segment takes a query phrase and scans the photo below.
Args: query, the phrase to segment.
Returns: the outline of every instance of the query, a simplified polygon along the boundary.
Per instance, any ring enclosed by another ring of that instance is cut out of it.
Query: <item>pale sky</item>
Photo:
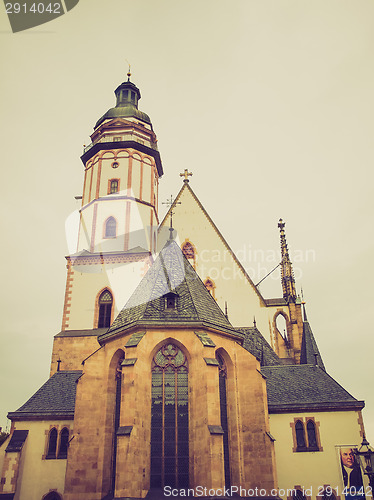
[[[194,173],[190,185],[256,283],[275,266],[272,256],[279,251],[278,218],[285,219],[288,244],[293,257],[298,289],[304,288],[308,317],[329,374],[358,399],[367,401],[364,416],[368,439],[374,446],[374,399],[372,388],[374,334],[372,325],[373,279],[373,237],[374,29],[374,3],[370,0],[288,0],[162,0],[81,0],[75,8],[58,19],[28,31],[12,34],[4,7],[0,5],[1,103],[1,212],[2,256],[0,380],[1,384],[0,426],[7,426],[6,414],[22,405],[48,378],[52,339],[60,331],[65,287],[65,219],[77,206],[73,196],[81,194],[83,177],[82,146],[89,143],[94,124],[115,103],[114,90],[127,77],[127,60],[131,62],[132,80],[143,93],[138,108],[150,115],[157,137],[165,174],[160,182],[160,201],[177,194],[182,184],[179,174],[187,167]],[[269,277],[260,288],[266,298],[282,295],[279,281]],[[161,217],[166,206],[160,205]]]

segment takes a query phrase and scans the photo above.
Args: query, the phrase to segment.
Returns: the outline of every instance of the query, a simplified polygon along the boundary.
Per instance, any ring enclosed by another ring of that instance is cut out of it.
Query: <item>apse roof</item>
[[[76,383],[83,371],[58,371],[50,378],[45,383],[24,405],[14,412],[8,412],[8,418],[12,420],[29,420],[53,418],[63,418],[68,419],[74,417],[76,390]]]
[[[303,365],[291,365],[263,366],[260,371],[265,375],[267,384],[268,403],[269,413],[286,413],[294,411],[301,411],[318,410],[322,411],[335,410],[347,410],[362,409],[365,403],[356,399],[349,393],[329,375],[317,365],[305,364]]]
[[[157,325],[178,324],[188,326],[202,325],[217,328],[242,340],[243,334],[234,329],[209,292],[174,240],[169,240],[127,303],[106,333],[98,337],[99,342],[105,341],[108,337],[127,329],[137,324]],[[167,308],[165,297],[172,292],[175,296],[175,308]]]
[[[256,357],[260,362],[261,366],[269,366],[282,364],[280,360],[271,347],[259,331],[256,326],[252,327],[247,327],[237,328],[237,330],[245,335],[243,343],[243,347]]]

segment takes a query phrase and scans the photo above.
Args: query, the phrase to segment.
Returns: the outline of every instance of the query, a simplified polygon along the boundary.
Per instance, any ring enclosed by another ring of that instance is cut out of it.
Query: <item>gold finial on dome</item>
[[[126,59],[126,63],[127,62],[129,67],[128,70],[127,77],[128,75],[128,81],[130,81],[131,73],[131,65]]]

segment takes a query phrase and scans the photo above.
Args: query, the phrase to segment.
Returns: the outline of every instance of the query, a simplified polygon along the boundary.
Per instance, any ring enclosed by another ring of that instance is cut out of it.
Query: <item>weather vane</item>
[[[172,239],[173,226],[172,223],[172,218],[174,214],[172,207],[176,205],[177,204],[181,204],[181,202],[178,202],[173,200],[173,196],[171,195],[170,197],[167,201],[162,203],[170,207],[170,229],[169,227],[170,235],[170,239]]]
[[[131,65],[127,59],[124,60],[127,62],[128,66],[128,71],[127,75],[128,77],[128,81],[130,81],[131,71]]]

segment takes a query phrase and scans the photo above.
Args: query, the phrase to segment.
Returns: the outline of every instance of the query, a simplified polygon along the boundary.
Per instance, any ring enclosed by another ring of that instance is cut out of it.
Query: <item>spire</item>
[[[301,350],[300,364],[312,364],[318,366],[325,371],[325,367],[320,353],[315,339],[311,328],[307,319],[305,306],[305,302],[303,300],[303,314],[304,318],[303,325],[303,332]]]
[[[289,255],[284,228],[285,224],[282,219],[279,219],[278,227],[280,228],[281,258],[282,256],[281,265],[281,275],[283,294],[284,299],[288,302],[296,302],[296,291],[294,275]]]

